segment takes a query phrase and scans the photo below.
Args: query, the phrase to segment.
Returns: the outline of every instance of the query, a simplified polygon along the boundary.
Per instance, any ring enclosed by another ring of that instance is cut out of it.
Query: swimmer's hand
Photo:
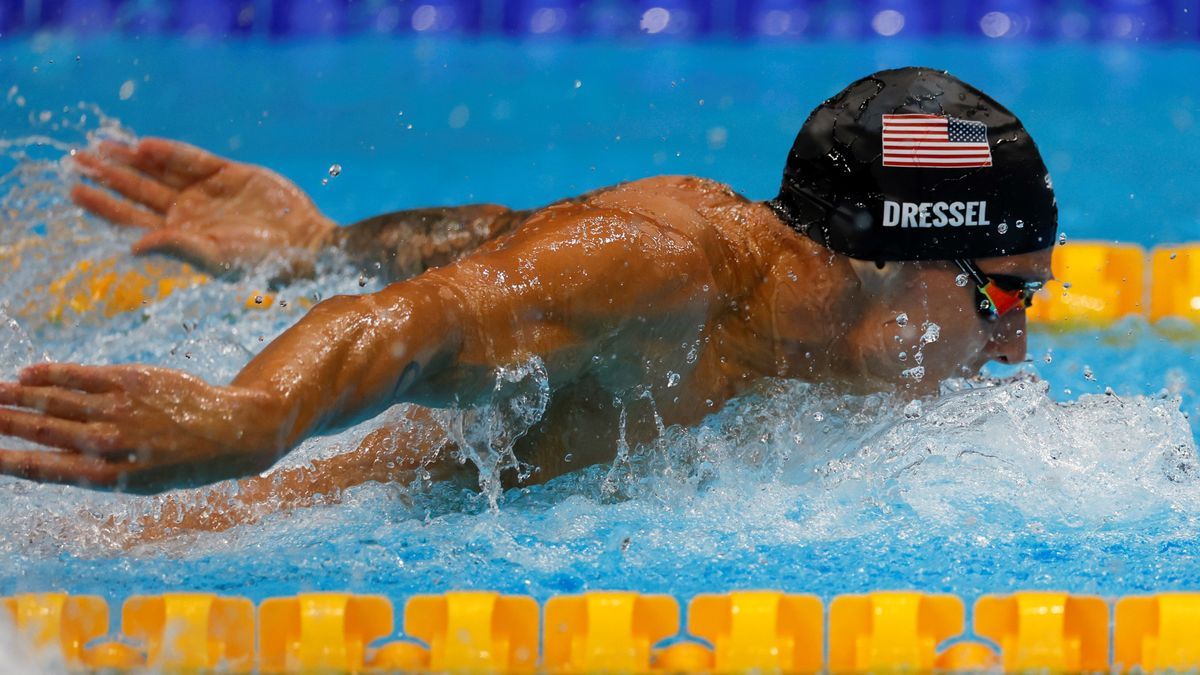
[[[73,158],[85,176],[122,196],[81,183],[71,190],[71,199],[85,210],[116,224],[150,230],[132,246],[135,254],[162,252],[189,260],[217,274],[238,267],[254,266],[273,256],[281,256],[296,269],[309,266],[316,251],[324,246],[337,224],[321,214],[310,198],[293,183],[266,168],[230,161],[181,142],[149,137],[132,146],[106,141],[95,151],[80,151]]]
[[[139,365],[87,366],[67,364],[38,364],[22,371],[19,383],[0,383],[0,414],[0,436],[20,437],[58,450],[0,450],[0,474],[34,480],[137,493],[150,493],[248,475],[267,469],[282,453],[274,426],[267,421],[276,418],[270,396],[252,389],[212,386],[191,375],[167,369]]]

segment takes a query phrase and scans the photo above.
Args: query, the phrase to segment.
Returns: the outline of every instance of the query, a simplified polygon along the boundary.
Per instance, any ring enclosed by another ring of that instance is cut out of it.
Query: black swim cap
[[[856,82],[815,109],[804,124],[788,156],[780,193],[771,205],[794,228],[832,250],[853,258],[876,261],[947,260],[1020,254],[1053,246],[1057,225],[1057,207],[1049,175],[1035,145],[1017,117],[977,89],[944,72],[918,67],[877,72]]]

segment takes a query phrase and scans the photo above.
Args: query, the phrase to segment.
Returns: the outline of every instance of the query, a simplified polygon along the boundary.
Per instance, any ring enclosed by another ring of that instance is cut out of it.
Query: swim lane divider
[[[533,598],[478,590],[409,597],[403,611],[403,637],[395,635],[393,604],[384,596],[318,592],[265,600],[256,607],[249,599],[193,592],[131,597],[122,604],[120,633],[110,632],[109,609],[103,598],[55,593],[29,594],[0,599],[0,614],[40,649],[56,650],[71,668],[217,669],[232,672],[352,671],[599,672],[728,672],[732,671],[857,672],[889,670],[1116,672],[1200,669],[1200,592],[1121,597],[1112,608],[1103,598],[1042,591],[983,596],[974,603],[971,633],[966,633],[964,602],[955,595],[900,591],[835,596],[826,608],[817,596],[758,590],[695,596],[686,607],[686,627],[681,631],[681,609],[674,596],[605,591],[552,597],[540,607]]]
[[[1055,279],[1038,295],[1029,311],[1029,321],[1040,323],[1075,324],[1106,324],[1131,316],[1141,316],[1154,323],[1173,318],[1200,324],[1200,244],[1164,245],[1147,252],[1139,246],[1104,242],[1079,242],[1056,246],[1052,263]]]

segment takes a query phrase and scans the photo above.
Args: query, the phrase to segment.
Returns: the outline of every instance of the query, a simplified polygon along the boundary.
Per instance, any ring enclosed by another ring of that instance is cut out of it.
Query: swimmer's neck
[[[791,378],[814,381],[856,380],[862,376],[851,366],[854,343],[846,338],[857,334],[866,319],[867,304],[860,281],[847,258],[831,251],[791,228],[767,202],[749,203],[751,217],[738,219],[744,226],[733,224],[728,236],[748,259],[744,268],[755,272],[756,278],[746,280],[740,309],[733,310],[747,331],[739,347],[742,365],[762,376]]]

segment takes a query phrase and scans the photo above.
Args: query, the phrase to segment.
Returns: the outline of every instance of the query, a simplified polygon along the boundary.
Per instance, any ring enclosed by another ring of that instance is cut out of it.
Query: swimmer
[[[943,378],[975,375],[987,361],[1015,363],[1025,360],[1025,309],[1050,273],[1058,214],[1049,175],[1030,136],[1014,115],[982,92],[943,72],[907,67],[868,75],[816,108],[802,127],[788,156],[779,195],[765,202],[750,201],[722,184],[696,177],[662,176],[629,182],[527,212],[489,205],[407,211],[337,228],[294,184],[262,168],[232,162],[180,143],[150,138],[130,147],[109,143],[76,159],[87,175],[124,198],[88,184],[75,187],[73,197],[83,208],[114,223],[147,229],[134,252],[168,252],[220,271],[255,264],[287,248],[299,274],[324,247],[339,247],[366,270],[383,269],[393,282],[376,293],[326,299],[259,353],[226,385],[150,365],[39,364],[23,370],[18,382],[0,383],[0,433],[54,448],[46,451],[0,450],[0,473],[40,481],[144,493],[242,478],[231,512],[257,502],[300,504],[362,482],[405,480],[423,466],[442,479],[462,474],[448,441],[428,432],[428,409],[471,405],[489,393],[496,370],[537,357],[544,365],[552,394],[544,415],[513,447],[530,474],[511,468],[502,476],[508,485],[543,481],[570,470],[613,460],[621,432],[631,447],[654,436],[661,425],[693,425],[765,377],[829,382],[847,391],[897,391],[908,396],[934,394]],[[359,423],[400,402],[413,403],[407,424],[371,433],[358,450],[272,477],[258,476],[304,439]]]

